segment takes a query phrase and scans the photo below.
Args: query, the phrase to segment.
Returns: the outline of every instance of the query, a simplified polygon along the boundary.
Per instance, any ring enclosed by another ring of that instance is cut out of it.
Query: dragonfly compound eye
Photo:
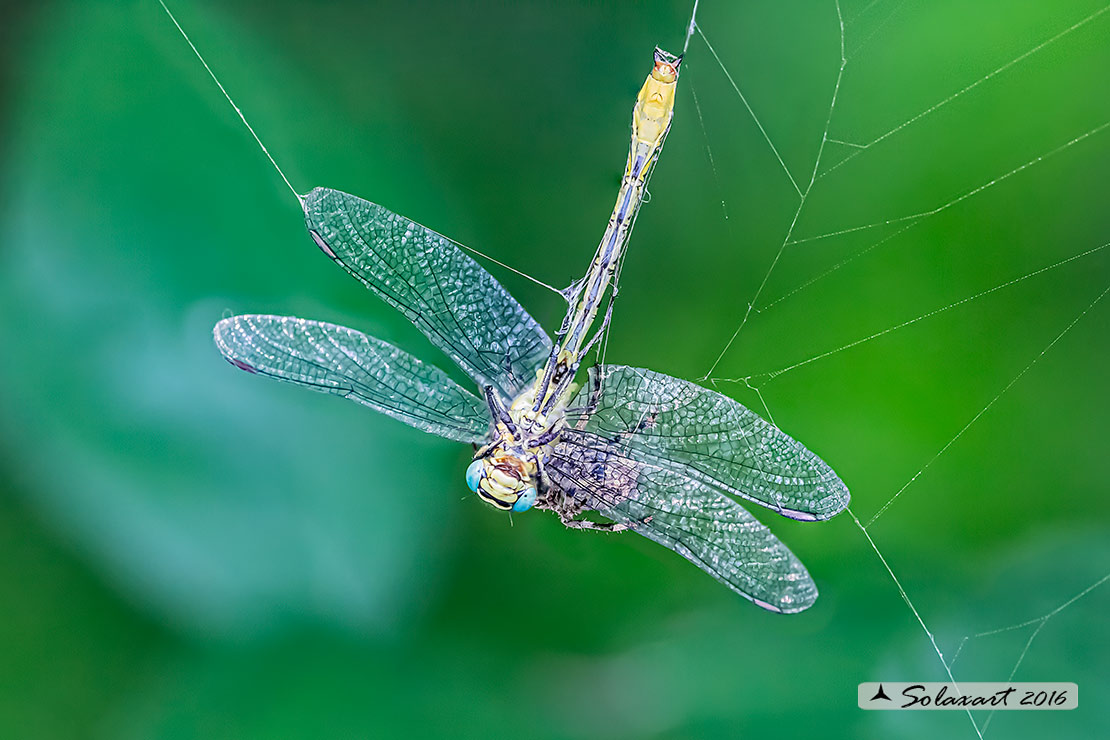
[[[479,484],[484,474],[485,465],[483,460],[474,460],[466,470],[465,477],[467,485],[471,491],[477,493]]]
[[[529,510],[534,504],[537,497],[537,492],[535,486],[529,486],[521,492],[519,497],[512,507],[512,511],[520,513]]]

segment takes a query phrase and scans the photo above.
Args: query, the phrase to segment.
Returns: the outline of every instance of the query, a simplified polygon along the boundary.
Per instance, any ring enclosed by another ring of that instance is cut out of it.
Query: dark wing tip
[[[324,254],[334,261],[338,261],[338,257],[334,251],[325,241],[322,237],[316,230],[309,228],[308,230],[310,235],[317,246]]]

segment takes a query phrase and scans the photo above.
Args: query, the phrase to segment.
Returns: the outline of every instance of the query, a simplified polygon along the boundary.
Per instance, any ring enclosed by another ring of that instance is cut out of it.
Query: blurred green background
[[[975,737],[966,714],[861,712],[854,704],[858,681],[944,679],[943,667],[886,570],[848,515],[814,526],[759,515],[807,562],[823,593],[813,610],[786,618],[753,608],[674,554],[637,537],[568,532],[549,514],[506,517],[481,504],[462,484],[469,451],[344,402],[234,372],[213,349],[209,329],[226,312],[277,312],[349,324],[446,366],[415,330],[322,257],[304,232],[298,206],[156,2],[42,2],[5,10],[0,149],[0,738],[616,737]],[[624,160],[629,112],[656,43],[680,48],[690,3],[422,3],[182,2],[171,5],[299,191],[321,184],[362,195],[558,286],[580,275],[604,227]],[[847,63],[829,137],[861,145],[910,123],[815,182],[794,233],[800,239],[949,206],[898,233],[905,222],[787,246],[748,323],[712,375],[731,379],[783,368],[1110,242],[1110,129],[1054,150],[1110,120],[1110,13],[1097,17],[993,77],[984,76],[1097,11],[1101,2],[843,1]],[[1099,302],[911,485],[869,531],[949,658],[965,637],[1044,616],[1110,572],[1107,353],[1110,301]],[[1110,248],[772,379],[755,378],[777,423],[827,459],[848,483],[866,522],[1106,289]],[[625,265],[608,358],[689,378],[703,377],[730,337],[775,256],[799,197],[704,43],[695,36],[685,63],[675,123]],[[833,2],[702,2],[698,20],[803,188],[810,178],[840,60]],[[1044,623],[1013,677],[1080,683],[1080,710],[995,715],[988,738],[1095,737],[1110,731],[1109,584],[1091,592]],[[1037,625],[965,641],[953,669],[959,680],[1006,680]],[[487,267],[550,329],[563,312],[556,296],[493,264]],[[858,149],[827,144],[822,173]],[[719,387],[756,409],[760,399],[740,382]],[[1038,162],[963,201],[959,197],[1041,156]],[[914,116],[978,80],[980,84],[925,117]],[[802,291],[793,289],[860,254]]]

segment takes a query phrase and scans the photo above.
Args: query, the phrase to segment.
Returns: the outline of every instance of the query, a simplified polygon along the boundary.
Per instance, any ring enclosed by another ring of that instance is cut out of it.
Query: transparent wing
[[[241,315],[222,320],[214,327],[214,339],[219,350],[228,361],[240,369],[349,398],[424,431],[462,442],[483,443],[490,430],[490,418],[486,403],[462,388],[442,371],[385,342],[345,327],[287,316]]]
[[[727,396],[686,381],[648,370],[619,366],[605,366],[601,391],[592,414],[568,421],[583,433],[603,441],[619,440],[621,448],[633,459],[685,475],[694,480],[767,507],[787,517],[802,520],[825,520],[845,509],[851,499],[847,487],[824,461],[785,433]],[[590,395],[587,389],[580,393],[575,404],[587,405]]]
[[[338,191],[318,187],[303,200],[308,230],[323,251],[385,301],[399,310],[435,344],[483,387],[490,384],[510,399],[529,381],[550,353],[551,340],[537,323],[493,277],[459,249],[454,242],[380,206]]]
[[[570,430],[556,446],[546,468],[550,479],[566,495],[615,522],[628,525],[638,533],[682,555],[715,578],[763,608],[782,613],[800,612],[813,604],[818,594],[813,580],[797,557],[734,500],[696,479],[628,457],[620,443],[608,443],[596,437]]]

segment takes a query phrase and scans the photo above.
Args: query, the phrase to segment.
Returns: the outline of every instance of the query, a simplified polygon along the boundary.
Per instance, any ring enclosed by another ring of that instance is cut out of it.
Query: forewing
[[[729,397],[690,382],[649,370],[606,365],[596,408],[588,417],[570,421],[584,433],[604,441],[617,440],[631,458],[682,474],[700,482],[767,507],[787,517],[802,520],[823,520],[841,512],[851,500],[847,487],[826,463],[797,441]],[[585,404],[589,398],[588,389],[581,392],[576,403]]]
[[[385,342],[345,327],[287,316],[241,315],[222,320],[214,327],[214,339],[221,353],[230,363],[243,370],[349,398],[422,430],[462,442],[483,443],[490,430],[490,416],[485,402],[462,388],[442,371]]]
[[[551,341],[541,327],[497,281],[449,239],[376,204],[335,190],[316,188],[303,201],[308,230],[323,251],[385,301],[399,310],[482,387],[492,385],[510,399],[529,381],[550,353]]]
[[[734,500],[698,480],[627,456],[619,443],[609,443],[570,430],[556,446],[546,468],[550,479],[563,493],[613,521],[627,525],[635,531],[676,552],[757,605],[776,612],[790,613],[804,610],[814,603],[818,591],[809,573],[793,553]]]

